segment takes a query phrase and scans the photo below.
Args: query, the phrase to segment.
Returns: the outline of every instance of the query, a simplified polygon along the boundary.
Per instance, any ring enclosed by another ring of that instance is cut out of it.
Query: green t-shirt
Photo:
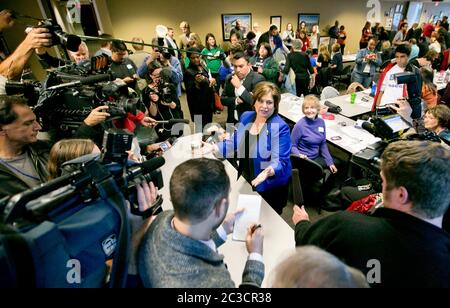
[[[222,62],[218,57],[223,51],[220,47],[216,47],[209,50],[205,47],[201,52],[205,59],[208,69],[212,72],[210,73],[216,74],[218,73],[221,66]]]

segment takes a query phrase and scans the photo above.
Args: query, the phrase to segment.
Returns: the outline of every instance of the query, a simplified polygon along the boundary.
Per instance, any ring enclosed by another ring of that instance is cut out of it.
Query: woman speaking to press
[[[233,136],[229,139],[213,145],[205,143],[199,152],[204,155],[214,151],[216,155],[226,158],[237,158],[239,162],[238,174],[243,176],[272,207],[280,215],[287,201],[288,191],[288,182],[291,175],[290,150],[291,144],[289,127],[278,114],[278,107],[281,97],[278,87],[271,82],[259,82],[253,92],[253,110],[243,113]]]

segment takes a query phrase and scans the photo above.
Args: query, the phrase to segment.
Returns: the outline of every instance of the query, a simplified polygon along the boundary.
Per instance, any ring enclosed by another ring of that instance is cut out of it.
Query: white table
[[[372,106],[375,99],[369,95],[368,95],[366,91],[356,92],[356,99],[354,104],[351,104],[350,95],[344,95],[333,98],[326,100],[338,106],[342,108],[341,114],[346,117],[352,118],[364,114],[371,112]],[[324,105],[325,101],[324,99],[320,104]]]
[[[346,55],[344,54],[342,58],[343,58],[343,63],[354,62],[356,61],[356,58],[357,54],[356,53],[354,54],[346,54]]]
[[[362,129],[354,127],[355,121],[339,114],[334,114],[335,120],[325,120],[327,141],[336,146],[351,154],[354,154],[372,144],[380,140],[381,139],[374,136],[368,132]],[[290,94],[283,94],[279,107],[279,114],[293,122],[296,123],[305,116],[302,112],[302,101],[297,96]]]
[[[269,275],[271,271],[289,252],[293,252],[295,248],[294,231],[263,199],[262,202],[260,216],[260,222],[263,226],[264,238],[264,250],[265,278],[263,282],[263,286],[267,286]],[[176,166],[192,158],[199,158],[192,155],[190,145],[192,140],[201,140],[201,134],[196,134],[179,138],[173,147],[163,154],[166,162],[161,169],[163,175],[164,187],[160,191],[164,199],[162,207],[165,211],[173,208],[170,199],[170,193],[169,188],[170,178]],[[225,257],[225,261],[231,274],[233,280],[237,286],[242,282],[242,274],[248,255],[244,242],[233,241],[230,235],[226,243],[218,249]],[[229,211],[235,211],[239,194],[256,194],[242,176],[237,181],[237,172],[231,164],[225,160],[224,163],[231,182],[231,191],[229,197],[230,204]],[[210,154],[208,158],[214,158]]]

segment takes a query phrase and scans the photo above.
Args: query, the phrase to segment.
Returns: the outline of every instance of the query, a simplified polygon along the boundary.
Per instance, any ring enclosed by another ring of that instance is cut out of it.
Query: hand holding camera
[[[83,122],[88,126],[92,127],[104,122],[110,115],[106,110],[110,107],[107,106],[99,106],[91,111],[87,118]]]

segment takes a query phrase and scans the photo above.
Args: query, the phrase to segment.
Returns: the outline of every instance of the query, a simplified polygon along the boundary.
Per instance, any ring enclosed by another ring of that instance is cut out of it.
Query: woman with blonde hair
[[[88,139],[63,139],[54,144],[50,152],[48,162],[49,180],[54,179],[61,176],[61,166],[66,162],[72,160],[81,156],[89,154],[100,153],[99,149],[92,140]]]
[[[336,173],[337,169],[329,152],[326,140],[326,128],[324,120],[318,116],[321,108],[319,100],[315,95],[309,95],[305,97],[302,107],[302,111],[305,116],[299,120],[293,128],[291,140],[292,142],[292,154],[300,156],[302,158],[307,158],[313,160],[318,163],[324,168],[329,168],[332,173]]]
[[[316,64],[317,66],[318,78],[318,82],[320,86],[324,87],[328,86],[328,81],[330,80],[329,73],[329,69],[328,67],[331,60],[331,56],[328,50],[328,46],[321,44],[319,47],[319,53]]]

